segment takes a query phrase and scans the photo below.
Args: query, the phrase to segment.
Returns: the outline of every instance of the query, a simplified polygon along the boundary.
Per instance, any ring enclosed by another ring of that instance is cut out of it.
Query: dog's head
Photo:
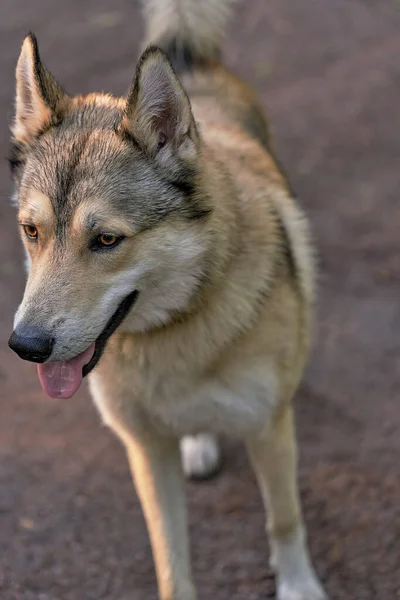
[[[132,87],[126,100],[95,94],[85,97],[70,98],[41,63],[35,38],[31,35],[24,40],[17,66],[16,118],[13,127],[13,148],[10,163],[15,183],[19,225],[27,256],[28,276],[24,297],[15,317],[14,329],[9,344],[22,358],[40,363],[39,374],[44,389],[52,396],[68,397],[74,394],[83,376],[95,366],[109,337],[123,321],[128,331],[141,331],[163,325],[190,306],[204,276],[210,241],[207,198],[201,191],[201,143],[188,98],[165,55],[157,48],[148,48],[140,59]]]

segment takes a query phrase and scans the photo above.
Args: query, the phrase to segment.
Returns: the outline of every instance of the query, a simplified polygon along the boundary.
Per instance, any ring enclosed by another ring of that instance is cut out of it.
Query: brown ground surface
[[[400,152],[400,5],[398,0],[257,0],[248,0],[239,12],[227,48],[228,63],[257,86],[270,115],[279,153],[313,224],[320,251],[321,265],[318,343],[297,401],[298,425],[301,448],[300,482],[315,564],[332,597],[344,600],[391,600],[400,595],[400,378],[399,374],[400,342],[399,164]],[[6,163],[0,165],[0,262],[0,596],[2,600],[154,600],[156,596],[151,554],[138,502],[133,492],[124,453],[118,442],[101,425],[85,389],[73,401],[57,402],[43,397],[32,366],[17,359],[6,347],[12,316],[23,288],[22,259],[12,209],[7,200],[10,192]],[[2,0],[0,7],[0,55],[1,155],[7,154],[7,123],[12,111],[14,65],[22,37],[30,28],[39,35],[43,57],[70,92],[104,89],[122,94],[130,81],[143,27],[135,0],[70,0],[56,3],[49,0]],[[257,600],[273,595],[273,581],[268,569],[261,502],[241,446],[226,442],[226,470],[215,482],[188,486],[195,577],[203,600]]]

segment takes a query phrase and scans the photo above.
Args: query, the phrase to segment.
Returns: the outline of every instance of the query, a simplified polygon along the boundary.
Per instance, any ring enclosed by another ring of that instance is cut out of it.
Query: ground
[[[318,571],[333,600],[391,600],[400,595],[400,378],[399,374],[400,342],[399,164],[400,150],[400,5],[398,0],[321,0],[247,0],[242,3],[226,46],[226,61],[256,87],[268,112],[278,151],[301,202],[310,217],[319,251],[319,303],[315,347],[307,374],[296,400],[301,459],[299,477],[312,554]],[[0,167],[0,406],[0,595],[3,600],[155,600],[156,592],[151,554],[138,501],[133,491],[123,450],[111,433],[102,426],[85,389],[71,401],[51,401],[41,392],[34,367],[21,361],[6,348],[13,315],[23,289],[22,255],[14,222],[14,211],[8,200],[11,190],[5,160]],[[23,37],[30,29],[37,33],[45,61],[71,93],[104,90],[122,94],[130,83],[143,29],[137,1],[131,0],[70,0],[61,4],[48,0],[2,0],[0,7],[0,155],[6,156],[12,107],[14,66]],[[202,600],[260,600],[274,595],[273,579],[268,568],[261,501],[241,445],[225,441],[225,471],[215,482],[188,485],[194,571]]]

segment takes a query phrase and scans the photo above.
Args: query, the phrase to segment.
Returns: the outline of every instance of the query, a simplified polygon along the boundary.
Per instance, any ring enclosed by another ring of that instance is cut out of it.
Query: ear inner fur
[[[169,60],[163,51],[153,45],[143,52],[138,64],[133,84],[127,98],[126,109],[122,124],[122,128],[128,131],[148,154],[154,157],[166,146],[170,146],[172,152],[179,155],[186,160],[192,161],[198,149],[199,140],[197,130],[191,110],[189,98],[175,73]]]

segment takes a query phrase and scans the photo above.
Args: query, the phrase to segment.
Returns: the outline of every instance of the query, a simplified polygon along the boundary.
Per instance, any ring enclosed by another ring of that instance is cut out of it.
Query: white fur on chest
[[[204,431],[237,435],[242,436],[263,427],[276,404],[277,392],[277,384],[276,379],[268,367],[260,367],[234,374],[223,374],[205,382],[182,395],[164,397],[162,401],[156,400],[151,406],[152,415],[159,419],[160,423],[181,435],[186,433],[193,434]]]
[[[114,426],[118,423],[125,428],[134,429],[143,416],[159,429],[167,434],[179,436],[207,431],[217,433],[223,433],[242,437],[263,429],[276,407],[278,395],[278,385],[277,380],[271,368],[267,366],[258,366],[232,375],[226,374],[208,379],[196,384],[190,380],[166,378],[162,384],[155,385],[154,379],[148,387],[143,387],[144,381],[139,385],[126,372],[125,377],[115,378],[114,383],[102,378],[101,372],[93,374],[91,381],[92,394],[106,424]]]

